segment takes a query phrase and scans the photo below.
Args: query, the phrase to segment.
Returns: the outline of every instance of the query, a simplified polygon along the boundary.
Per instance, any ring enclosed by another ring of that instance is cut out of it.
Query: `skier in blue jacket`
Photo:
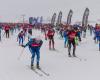
[[[65,30],[63,34],[64,40],[64,48],[66,48],[66,44],[68,41],[68,35],[67,37],[68,30]],[[68,46],[68,45],[67,44],[67,46]]]
[[[99,52],[100,50],[100,28],[99,31],[99,37],[98,35],[99,41]]]
[[[94,36],[95,43],[97,41],[98,44],[99,42],[99,52],[100,50],[100,28],[98,26],[95,30],[95,38]]]
[[[23,45],[24,39],[25,38],[24,35],[25,35],[23,31],[22,31],[18,34],[17,41],[19,41],[19,45]]]
[[[37,57],[37,69],[40,69],[39,63],[40,61],[40,49],[43,43],[44,42],[40,39],[36,38],[31,38],[26,45],[22,45],[23,48],[24,46],[24,48],[28,46],[30,51],[32,55],[31,60],[31,69],[34,69],[34,60],[36,54]]]

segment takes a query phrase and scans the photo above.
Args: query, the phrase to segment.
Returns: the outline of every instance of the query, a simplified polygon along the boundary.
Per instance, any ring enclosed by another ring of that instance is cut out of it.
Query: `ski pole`
[[[20,55],[19,54],[18,60],[20,60],[24,52],[24,48],[23,48]]]

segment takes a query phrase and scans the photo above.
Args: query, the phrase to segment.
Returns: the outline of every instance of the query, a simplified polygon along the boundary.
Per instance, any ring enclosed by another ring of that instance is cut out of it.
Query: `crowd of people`
[[[35,29],[41,30],[41,33],[43,33],[45,37],[44,37],[46,41],[47,39],[49,43],[48,46],[49,46],[48,49],[50,50],[54,50],[56,49],[55,44],[55,33],[59,35],[61,35],[59,36],[63,39],[64,43],[65,44],[61,44],[64,45],[64,48],[68,48],[68,56],[71,57],[77,57],[76,53],[75,53],[77,45],[79,45],[79,41],[80,42],[82,41],[82,37],[84,37],[84,28],[88,28],[86,29],[90,31],[90,35],[93,35],[94,32],[94,38],[93,38],[96,44],[97,43],[99,46],[99,52],[100,50],[100,25],[98,24],[97,23],[94,27],[91,25],[87,25],[89,26],[85,27],[78,25],[74,24],[76,25],[64,25],[62,24],[59,28],[52,26],[49,24],[36,25],[32,25],[27,23],[23,24],[24,23],[15,23],[17,24],[13,23],[12,24],[10,23],[1,23],[0,26],[0,41],[2,41],[2,39],[5,35],[7,39],[8,38],[9,38],[12,34],[17,32],[18,33],[17,40],[19,44],[19,46],[21,46],[25,48],[27,46],[29,46],[29,49],[32,55],[31,60],[31,68],[35,67],[34,66],[34,59],[36,54],[37,56],[37,68],[40,69],[39,62],[40,64],[40,49],[43,43],[43,40],[39,38],[37,38],[36,39],[35,34],[32,33],[32,30]],[[23,44],[23,41],[24,43],[26,37],[28,38],[27,44]],[[73,46],[73,51],[71,54],[71,48]],[[4,30],[4,34],[1,34],[2,30]],[[26,36],[27,34],[29,36]],[[11,35],[10,34],[11,31]]]

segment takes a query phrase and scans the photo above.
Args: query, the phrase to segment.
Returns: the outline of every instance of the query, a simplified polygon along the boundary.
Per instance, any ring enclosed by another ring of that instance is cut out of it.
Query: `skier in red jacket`
[[[51,28],[50,27],[47,33],[47,36],[49,40],[49,48],[51,51],[51,42],[52,44],[53,50],[55,50],[54,45],[54,38],[55,30]]]
[[[72,57],[70,51],[71,53],[71,45],[73,45],[73,57],[76,57],[75,53],[76,47],[75,38],[77,35],[77,34],[74,29],[73,27],[71,30],[70,29],[67,35],[68,35],[68,56],[71,57]]]
[[[6,38],[9,38],[9,34],[10,26],[8,25],[7,24],[4,28],[6,34]]]

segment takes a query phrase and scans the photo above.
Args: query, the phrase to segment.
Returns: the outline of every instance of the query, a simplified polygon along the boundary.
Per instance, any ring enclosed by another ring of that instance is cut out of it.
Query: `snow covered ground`
[[[60,37],[58,36],[56,36],[55,39],[55,45],[56,51],[49,51],[48,48],[48,41],[45,41],[43,35],[41,35],[41,39],[42,38],[44,42],[42,47],[41,50],[41,61],[40,65],[42,69],[46,72],[50,74],[50,76],[47,76],[42,73],[43,72],[37,71],[42,74],[44,75],[41,77],[39,76],[28,67],[29,65],[30,67],[30,61],[31,55],[28,49],[29,48],[25,48],[22,55],[20,57],[21,51],[22,53],[23,48],[18,46],[18,44],[16,41],[16,33],[15,35],[10,37],[10,39],[3,38],[2,42],[0,42],[0,80],[100,80],[100,53],[98,50],[98,44],[94,44],[93,37],[93,36],[91,37],[88,33],[88,37],[84,39],[83,37],[82,41],[78,47],[77,45],[77,49],[76,53],[78,57],[82,59],[81,61],[77,58],[69,58],[67,55],[67,48],[63,48],[63,40],[58,38]],[[34,30],[34,34],[38,35],[42,34],[40,32],[36,30],[35,32]]]

